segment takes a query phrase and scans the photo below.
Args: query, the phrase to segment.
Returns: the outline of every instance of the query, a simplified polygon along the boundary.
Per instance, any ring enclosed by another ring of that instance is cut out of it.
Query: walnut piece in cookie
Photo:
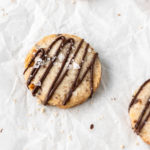
[[[136,93],[133,98],[129,106],[129,115],[131,120],[131,124],[133,129],[137,135],[139,135],[146,143],[150,144],[150,79],[143,83],[143,84]]]
[[[101,75],[101,65],[99,60],[98,55],[94,50],[85,40],[73,35],[65,34],[61,34],[57,35],[56,34],[47,36],[37,43],[35,45],[28,54],[25,60],[25,68],[24,75],[27,86],[31,91],[33,96],[35,96],[40,100],[42,104],[47,105],[51,105],[56,106],[62,108],[69,108],[78,105],[82,103],[92,96],[98,87],[100,83]],[[37,44],[39,48],[37,50]]]

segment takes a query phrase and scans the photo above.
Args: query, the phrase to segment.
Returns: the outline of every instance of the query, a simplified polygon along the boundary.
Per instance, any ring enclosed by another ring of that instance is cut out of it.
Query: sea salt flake
[[[57,58],[56,57],[57,56],[52,57],[52,61],[53,61]]]
[[[79,63],[78,65],[76,62],[75,62],[73,62],[73,69],[80,69]]]
[[[88,49],[88,52],[92,52],[92,50],[90,49]]]
[[[41,86],[41,82],[39,81],[34,85],[39,86]]]
[[[40,66],[40,64],[35,64],[33,68],[39,68]]]
[[[68,69],[72,69],[73,68],[72,64],[69,64]]]
[[[76,47],[74,46],[72,46],[72,48],[74,51]]]
[[[37,62],[42,62],[42,60],[43,59],[39,58],[38,57]]]
[[[57,61],[56,63],[55,61],[54,66],[58,65]]]
[[[61,63],[64,59],[64,56],[61,52],[58,57],[58,58]]]
[[[48,56],[47,61],[50,61],[52,59],[49,57]]]

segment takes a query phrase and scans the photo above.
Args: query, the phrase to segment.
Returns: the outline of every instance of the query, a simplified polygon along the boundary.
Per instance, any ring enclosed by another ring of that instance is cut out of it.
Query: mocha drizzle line
[[[150,104],[150,100],[149,102],[150,97],[149,97],[145,105],[145,106],[140,115],[137,122],[136,123],[134,128],[136,133],[139,134],[143,128],[145,124],[148,120],[150,116],[150,112],[149,110],[150,110],[149,108]],[[132,100],[129,106],[129,111],[130,109],[137,101],[137,97],[141,91],[142,91],[144,87],[150,80],[150,79],[146,81],[140,88],[137,93]],[[146,113],[148,110],[149,112],[146,116],[145,115]],[[144,115],[145,117],[144,119]]]
[[[73,63],[73,61],[80,49],[84,41],[83,38],[80,42],[76,50],[67,67],[67,68],[63,74],[61,75],[62,72],[71,52],[72,48],[74,45],[74,39],[70,38],[71,39],[66,40],[64,36],[60,36],[52,42],[52,43],[46,51],[45,53],[44,49],[39,49],[35,54],[33,58],[32,58],[24,72],[25,73],[34,61],[38,54],[41,54],[40,57],[43,61],[45,58],[47,54],[48,56],[48,54],[54,45],[57,41],[62,40],[62,41],[60,44],[60,45],[56,51],[54,58],[49,64],[47,68],[40,79],[39,82],[42,84],[53,66],[53,65],[57,58],[61,50],[66,44],[70,44],[70,45],[64,60],[63,61],[61,65],[61,67],[57,74],[48,91],[48,93],[43,103],[45,106],[48,102],[48,101],[53,95],[59,85],[60,85],[64,78],[67,74],[69,70],[69,65]],[[82,68],[84,60],[86,56],[88,48],[89,48],[89,44],[87,44],[83,54],[81,63],[79,65],[80,67],[77,72],[75,79],[72,84],[70,89],[65,99],[62,103],[64,105],[68,102],[71,97],[73,92],[82,82],[84,78],[90,69],[90,75],[91,93],[90,97],[92,96],[93,92],[93,73],[94,65],[96,58],[98,54],[96,52],[94,55],[92,60],[90,64],[85,71],[80,79],[79,78],[80,72]],[[32,70],[27,81],[27,85],[28,87],[36,75],[41,66],[41,64],[38,68],[34,68],[34,66]],[[32,92],[33,96],[35,96],[38,91],[40,87],[41,86],[36,85]]]

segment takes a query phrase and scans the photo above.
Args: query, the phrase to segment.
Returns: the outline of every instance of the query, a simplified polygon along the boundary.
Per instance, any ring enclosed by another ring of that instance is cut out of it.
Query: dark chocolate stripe
[[[40,58],[43,60],[44,60],[45,56],[44,57],[45,53],[47,54],[49,53],[51,49],[57,41],[62,40],[62,43],[65,39],[65,37],[61,36],[59,37],[53,41],[49,47],[46,52],[44,50],[45,49],[39,49],[36,53],[35,55],[31,60],[28,66],[25,70],[24,73],[25,73],[32,63],[32,61],[33,63],[35,59],[40,52],[42,52],[42,54]],[[29,86],[29,85],[36,75],[41,66],[41,65],[37,68],[33,68],[30,74],[28,79],[27,80],[27,86]]]
[[[38,50],[35,54],[30,61],[28,65],[24,71],[23,74],[25,74],[25,73],[29,68],[34,61],[35,59],[38,55],[39,54],[41,53],[41,59],[43,57],[45,52],[43,48],[42,48]]]
[[[88,47],[89,49],[89,44],[87,44],[85,49],[80,65],[79,63],[80,68],[79,68],[75,79],[73,83],[69,92],[68,93],[66,98],[65,99],[62,104],[65,105],[69,100],[72,95],[73,91],[75,87],[75,85],[77,81],[81,70],[83,65],[83,63],[85,59],[87,53]]]
[[[135,127],[135,132],[139,133],[140,132],[142,128],[141,127],[143,126],[140,126],[142,122],[143,125],[142,121],[145,114],[149,107],[150,103],[149,98],[148,99],[147,103],[146,103],[144,108],[141,114],[140,115],[139,120],[138,118],[137,124],[136,122],[134,129]]]
[[[62,40],[62,41],[56,51],[54,57],[50,62],[47,67],[42,76],[38,82],[40,82],[42,87],[42,85],[48,74],[53,66],[54,62],[56,61],[59,54],[62,48],[64,48],[66,44],[70,44],[68,51],[67,50],[65,58],[63,61],[61,65],[61,67],[57,74],[48,91],[48,93],[43,103],[46,104],[47,104],[48,100],[52,97],[57,88],[61,83],[67,74],[69,70],[69,65],[73,63],[73,61],[80,49],[84,41],[83,38],[80,42],[75,52],[68,65],[67,64],[67,68],[63,74],[62,73],[62,72],[69,57],[73,46],[74,44],[74,39],[70,38],[67,41],[64,36],[60,36],[52,42],[48,49],[47,48],[46,52],[42,49],[38,50],[33,58],[32,58],[24,72],[24,74],[38,55],[40,53],[41,53],[40,57],[43,61],[46,58],[50,51],[57,41]],[[82,76],[80,80],[79,78],[80,74],[83,64],[84,60],[86,56],[89,45],[90,44],[87,44],[83,55],[81,63],[79,64],[80,68],[77,71],[76,77],[71,86],[71,88],[68,93],[67,96],[63,102],[62,102],[64,106],[67,103],[71,97],[73,92],[82,82],[89,70],[90,70],[90,79],[91,91],[91,95],[89,96],[92,96],[93,92],[93,75],[94,63],[96,59],[97,55],[97,53],[94,55],[92,60],[90,64],[87,68],[83,75]],[[40,64],[38,68],[34,68],[32,69],[28,79],[27,81],[27,85],[31,85],[30,84],[36,75],[39,70],[41,66]],[[33,95],[36,95],[37,92],[40,87],[39,85],[36,85],[32,92]],[[38,63],[37,61],[36,65]]]
[[[92,97],[93,93],[93,75],[94,63],[93,63],[90,70],[90,80],[91,90],[90,99]]]
[[[130,104],[129,105],[128,111],[130,111],[130,109],[133,105],[134,104],[136,103],[137,97],[141,91],[142,91],[144,87],[150,80],[149,78],[145,83],[144,81],[144,83],[139,89],[135,96],[133,98]]]
[[[48,92],[48,93],[43,103],[45,105],[46,105],[49,99],[49,93],[51,93],[52,88],[53,88],[60,76],[65,65],[67,61],[69,56],[72,49],[73,44],[74,46],[74,41],[72,41],[70,45],[69,50],[68,49],[67,54],[65,58],[62,63],[61,67],[54,80],[52,83],[52,84],[49,89]]]
[[[143,128],[145,124],[148,120],[150,116],[150,111],[144,120],[139,127],[137,131],[137,134],[139,134]]]
[[[42,85],[45,79],[53,66],[54,62],[57,60],[57,56],[58,56],[61,50],[61,48],[62,48],[67,44],[73,42],[71,41],[75,41],[73,39],[69,39],[65,41],[63,39],[55,54],[54,58],[50,63],[44,73],[39,81],[41,84]],[[41,86],[35,86],[34,90],[32,92],[33,95],[35,95],[40,87]],[[48,50],[47,55],[48,53],[52,47],[51,45],[50,48]]]
[[[58,86],[59,86],[68,72],[69,68],[68,70],[70,64],[72,64],[73,60],[76,56],[83,43],[84,40],[82,39],[78,46],[78,47],[70,61],[68,65],[66,70],[58,81],[59,82],[56,82],[53,88],[49,91],[47,96],[44,101],[44,103],[45,105],[48,101],[53,95]]]
[[[98,55],[98,53],[95,53],[92,60],[90,64],[87,68],[85,72],[83,73],[82,77],[78,80],[74,90],[75,92],[76,89],[82,82],[90,69],[92,65],[94,65],[96,59]]]

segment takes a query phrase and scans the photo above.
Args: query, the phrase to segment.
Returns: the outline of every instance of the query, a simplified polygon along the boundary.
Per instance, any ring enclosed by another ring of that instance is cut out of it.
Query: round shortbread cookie
[[[45,105],[47,104],[57,106],[61,108],[69,108],[82,103],[88,99],[96,90],[99,85],[101,77],[101,65],[99,60],[98,55],[91,46],[82,39],[78,37],[73,35],[63,34],[53,34],[55,35],[46,36],[36,44],[30,51],[27,56],[25,60],[25,68],[24,75],[26,82],[27,86],[31,91],[34,97],[35,96]]]
[[[129,106],[129,113],[131,121],[131,124],[133,129],[146,143],[150,144],[150,79],[149,79],[141,86],[134,96]]]

